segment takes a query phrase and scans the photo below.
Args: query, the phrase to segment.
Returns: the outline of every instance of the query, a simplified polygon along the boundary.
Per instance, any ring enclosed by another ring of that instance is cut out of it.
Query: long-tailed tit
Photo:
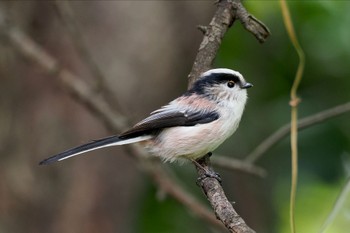
[[[165,161],[172,162],[176,160],[183,159],[196,160],[213,151],[230,136],[234,133],[238,126],[247,100],[247,93],[246,89],[252,87],[252,84],[248,83],[239,72],[228,69],[221,68],[206,71],[201,76],[188,91],[168,104],[153,112],[146,118],[122,134],[100,139],[65,151],[42,161],[40,164],[49,164],[53,162],[60,161],[84,153],[101,148],[134,143],[141,143],[152,154],[158,156]]]

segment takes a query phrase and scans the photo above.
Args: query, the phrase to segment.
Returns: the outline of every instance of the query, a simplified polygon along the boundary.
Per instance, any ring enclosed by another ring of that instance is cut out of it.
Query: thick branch
[[[221,44],[222,39],[230,26],[234,23],[233,8],[232,1],[223,0],[218,3],[217,9],[211,21],[207,27],[200,26],[205,33],[197,54],[191,71],[188,77],[189,79],[189,88],[193,83],[204,71],[209,70],[212,66],[215,59],[217,53]]]
[[[227,198],[221,185],[217,179],[211,177],[207,177],[198,182],[198,183],[204,192],[208,199],[212,207],[215,211],[217,218],[221,220],[226,227],[232,232],[237,233],[254,233],[255,231],[248,227],[244,221],[237,213],[234,209],[231,203]],[[196,161],[200,166],[196,166],[199,177],[205,176],[207,172],[215,173],[210,164],[209,156],[207,155],[200,159]]]
[[[189,86],[190,88],[197,78],[198,79],[201,73],[211,68],[213,64],[223,38],[228,29],[234,23],[235,19],[239,19],[246,28],[255,35],[261,35],[263,31],[266,33],[265,39],[269,35],[267,28],[261,23],[253,17],[248,14],[239,0],[220,0],[217,9],[208,27],[202,26],[198,28],[205,34],[201,43],[191,71],[188,77],[189,79]],[[213,208],[216,215],[231,232],[255,232],[247,226],[242,218],[237,214],[232,205],[228,200],[219,182],[213,178],[205,178],[199,183]],[[205,156],[205,157],[196,162],[201,166],[197,166],[196,165],[199,177],[203,176],[205,172],[211,171],[214,172],[210,165],[209,156]]]

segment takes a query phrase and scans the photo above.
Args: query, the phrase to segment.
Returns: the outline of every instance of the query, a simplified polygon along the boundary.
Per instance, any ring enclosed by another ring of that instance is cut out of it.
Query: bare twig
[[[103,82],[105,78],[101,71],[92,57],[85,44],[86,43],[77,21],[74,16],[74,14],[70,6],[69,1],[54,1],[58,14],[61,20],[71,36],[73,43],[80,55],[80,58],[86,63],[92,74],[96,77],[99,82]]]
[[[114,106],[120,107],[114,96],[106,84],[106,78],[102,71],[94,59],[89,50],[84,37],[84,33],[81,32],[79,24],[75,18],[74,13],[70,5],[70,1],[65,1],[55,0],[54,4],[60,18],[70,35],[74,45],[79,54],[80,58],[86,65],[86,66],[96,81],[96,86],[94,90],[104,95],[109,102]]]
[[[350,112],[350,102],[339,105],[312,115],[304,118],[300,119],[298,125],[298,129],[299,131],[315,125],[341,115],[345,113]],[[256,147],[246,158],[246,162],[254,163],[264,154],[277,143],[284,138],[289,135],[290,129],[290,124],[286,124],[279,129],[274,133],[267,138]]]
[[[266,177],[267,173],[266,170],[251,163],[248,163],[238,159],[230,158],[223,156],[215,154],[212,158],[211,162],[213,166],[230,170],[235,170],[240,171],[261,177]]]
[[[64,86],[75,98],[82,102],[96,115],[105,123],[107,128],[116,129],[116,128],[120,129],[125,128],[126,122],[126,118],[117,112],[111,110],[107,104],[101,99],[95,96],[94,91],[74,74],[67,70],[61,68],[58,61],[50,55],[37,44],[21,31],[17,28],[13,26],[9,26],[5,27],[0,27],[0,31],[6,28],[5,32],[7,37],[12,44],[19,52],[37,63],[48,73],[53,75],[57,75]]]
[[[261,43],[265,42],[267,38],[270,34],[270,32],[266,25],[265,25],[260,21],[250,14],[247,11],[242,5],[241,1],[233,1],[234,9],[236,10],[235,15],[236,13],[236,18],[240,20],[245,29],[252,33],[260,43]]]

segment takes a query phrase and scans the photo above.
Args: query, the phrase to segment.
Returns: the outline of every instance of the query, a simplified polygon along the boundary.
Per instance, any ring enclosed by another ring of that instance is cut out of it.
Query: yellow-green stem
[[[296,106],[292,106],[291,113],[291,160],[292,160],[291,165],[292,173],[291,178],[291,182],[290,203],[290,222],[291,232],[294,233],[296,232],[295,221],[295,209],[296,195],[298,176],[298,155],[297,142],[298,144],[297,138],[298,134],[297,133],[297,124],[298,110]]]
[[[297,128],[298,124],[298,111],[297,107],[300,100],[297,96],[297,90],[301,81],[304,69],[305,63],[305,56],[303,51],[298,41],[293,25],[291,17],[289,11],[288,6],[285,0],[280,0],[280,4],[282,12],[284,23],[290,39],[298,55],[299,59],[299,63],[295,78],[292,86],[290,95],[291,99],[290,101],[291,109],[291,147],[292,173],[291,182],[290,205],[290,224],[291,232],[294,233],[296,232],[295,215],[295,206],[297,185],[298,175],[298,142],[297,138],[298,134]]]

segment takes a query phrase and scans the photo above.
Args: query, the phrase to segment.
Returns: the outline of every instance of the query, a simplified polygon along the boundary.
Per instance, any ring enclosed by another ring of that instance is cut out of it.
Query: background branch
[[[245,162],[241,160],[216,154],[213,155],[211,159],[212,159],[211,162],[213,166],[230,170],[235,170],[244,172],[264,178],[267,174],[266,170],[260,167],[248,162]]]
[[[350,112],[350,102],[339,105],[304,118],[300,119],[298,123],[298,130],[302,130],[315,125],[331,119],[338,116],[342,115],[342,114]],[[279,129],[268,137],[263,141],[247,156],[245,161],[251,163],[255,162],[265,153],[281,140],[289,135],[290,129],[290,122]]]
[[[106,84],[106,78],[102,71],[93,57],[89,50],[85,40],[84,33],[80,30],[80,26],[75,17],[74,12],[70,5],[71,4],[69,1],[65,1],[55,0],[54,5],[63,24],[69,33],[71,39],[78,53],[80,58],[86,65],[89,71],[96,81],[96,87],[94,87],[94,91],[101,93],[112,106],[120,107],[118,101],[116,101],[114,96]]]
[[[57,10],[59,17],[63,23],[63,24],[69,33],[74,45],[78,52],[81,58],[86,64],[89,69],[91,74],[95,77],[98,82],[98,87],[100,87],[96,89],[100,89],[103,85],[105,78],[102,72],[94,60],[87,48],[85,39],[76,19],[75,19],[73,10],[71,9],[69,1],[54,1],[54,5]]]

